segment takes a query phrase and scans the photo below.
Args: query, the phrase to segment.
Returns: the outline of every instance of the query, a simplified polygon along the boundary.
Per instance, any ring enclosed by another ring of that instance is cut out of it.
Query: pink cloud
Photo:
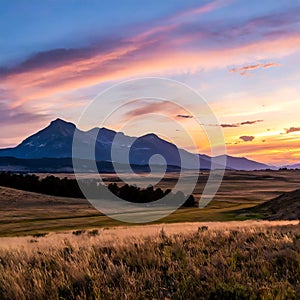
[[[242,66],[242,67],[232,68],[229,70],[231,73],[235,73],[236,72],[241,74],[239,75],[247,75],[249,70],[250,71],[257,69],[262,68],[262,69],[267,68],[278,66],[280,66],[280,64],[273,62],[269,62],[271,63],[259,63],[251,65]]]
[[[184,109],[180,109],[178,106],[173,103],[169,101],[160,102],[156,101],[151,102],[145,101],[139,101],[136,106],[136,108],[132,109],[124,114],[125,120],[127,120],[136,117],[153,113],[158,113],[162,112],[165,114],[169,115],[170,117],[187,118],[194,118],[191,116],[186,114],[188,113]]]
[[[278,48],[277,54],[278,57],[295,50],[295,44],[300,44],[300,35],[295,35],[271,41],[264,41],[233,48],[214,50],[191,51],[188,53],[179,49],[175,49],[171,52],[163,46],[158,46],[151,51],[143,53],[145,49],[143,44],[129,45],[123,45],[108,54],[94,55],[89,58],[74,61],[64,65],[51,67],[47,65],[44,69],[32,70],[15,74],[11,74],[3,78],[2,82],[2,86],[6,89],[10,90],[17,106],[27,101],[38,99],[52,95],[56,93],[73,90],[101,83],[106,81],[117,80],[134,76],[175,73],[183,69],[197,70],[199,68],[210,69],[227,67],[228,61],[239,62],[246,60],[249,54],[262,53],[266,55],[274,55],[273,49]]]
[[[118,43],[112,41],[105,47],[96,46],[79,49],[58,49],[38,54],[12,69],[2,68],[0,72],[2,88],[10,94],[9,101],[16,107],[28,101],[37,101],[61,93],[72,91],[105,82],[140,76],[177,74],[185,70],[192,72],[202,69],[206,70],[227,68],[228,63],[239,65],[243,64],[258,55],[274,59],[282,57],[299,50],[300,40],[300,33],[282,33],[275,37],[262,39],[245,41],[241,44],[224,43],[215,47],[202,47],[202,43],[214,41],[219,36],[218,32],[212,31],[210,26],[200,23],[200,38],[198,30],[190,32],[189,28],[184,28],[184,21],[188,23],[191,15],[195,15],[210,12],[227,4],[231,1],[214,1],[199,7],[186,11],[168,19],[155,27],[145,30],[133,37],[121,39]],[[255,69],[272,67],[279,64],[272,62],[242,66],[238,68],[232,68],[230,72],[237,72],[244,74]],[[272,16],[263,22],[274,22],[274,16]],[[246,23],[239,27],[246,28],[250,24]],[[193,27],[197,28],[197,24],[189,24]],[[252,22],[252,27],[258,22]],[[234,40],[234,32],[233,36],[229,40]]]

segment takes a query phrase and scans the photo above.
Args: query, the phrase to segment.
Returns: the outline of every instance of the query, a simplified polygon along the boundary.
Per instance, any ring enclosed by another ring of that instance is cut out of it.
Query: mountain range
[[[91,147],[95,146],[95,158],[97,162],[109,164],[113,161],[125,167],[128,165],[128,154],[131,167],[141,170],[141,166],[149,167],[149,159],[156,154],[160,154],[165,160],[169,170],[177,170],[181,168],[188,169],[194,169],[200,161],[200,169],[211,169],[211,157],[204,154],[194,154],[182,149],[152,133],[137,137],[128,136],[121,132],[117,132],[106,128],[94,128],[87,131],[83,131],[77,128],[73,123],[67,122],[61,119],[56,119],[50,123],[47,127],[28,137],[18,145],[12,148],[0,149],[0,169],[11,169],[15,170],[16,165],[21,168],[24,164],[30,165],[38,163],[40,170],[52,169],[50,164],[56,162],[58,168],[62,163],[69,171],[73,168],[71,163],[73,138],[75,136],[76,144],[75,151],[77,158],[83,160],[87,160],[91,159]],[[274,167],[241,157],[235,157],[226,155],[226,168],[237,170],[260,170]],[[153,164],[158,165],[162,164],[161,160],[154,157]],[[114,142],[114,161],[112,158],[111,152],[113,140]],[[215,168],[222,168],[222,165],[215,165]],[[184,161],[184,164],[181,163],[181,157]]]

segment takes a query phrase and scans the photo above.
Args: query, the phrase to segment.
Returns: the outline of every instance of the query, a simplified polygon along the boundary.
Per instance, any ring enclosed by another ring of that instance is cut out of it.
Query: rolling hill
[[[277,197],[251,208],[243,210],[243,213],[249,214],[258,214],[262,218],[268,220],[291,220],[300,219],[300,189],[298,189],[293,191],[284,193]]]

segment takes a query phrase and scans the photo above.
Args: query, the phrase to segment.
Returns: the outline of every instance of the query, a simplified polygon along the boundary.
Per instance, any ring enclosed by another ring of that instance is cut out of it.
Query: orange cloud
[[[280,64],[273,62],[269,62],[271,63],[263,63],[265,64],[260,63],[251,65],[244,66],[236,68],[231,68],[229,71],[232,73],[237,72],[241,74],[239,75],[244,75],[249,74],[246,72],[261,68],[268,68],[276,66],[280,66]]]
[[[228,154],[235,156],[239,155],[245,156],[249,158],[271,164],[281,165],[286,162],[291,163],[300,162],[300,149],[299,140],[294,139],[286,136],[279,136],[269,136],[267,142],[264,140],[255,139],[250,143],[244,143],[242,142],[237,144],[231,143],[227,143],[227,150]]]

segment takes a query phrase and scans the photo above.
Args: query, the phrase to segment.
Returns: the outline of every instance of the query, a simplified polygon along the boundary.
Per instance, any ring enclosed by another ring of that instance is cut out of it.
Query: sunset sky
[[[232,0],[198,1],[169,0],[165,1],[91,1],[46,1],[34,0],[24,1],[2,0],[0,4],[0,99],[1,117],[0,148],[15,146],[26,137],[47,125],[52,120],[58,117],[76,123],[85,107],[103,90],[124,80],[148,76],[169,78],[184,83],[199,92],[206,100],[218,118],[225,137],[228,155],[242,156],[262,162],[277,165],[300,163],[300,1],[276,1],[270,0],[236,1]],[[189,127],[193,135],[201,134],[193,130],[193,122],[187,117],[180,117],[182,112],[160,107]],[[147,133],[152,127],[145,125],[144,129],[132,127],[127,134],[136,135]],[[148,103],[140,103],[136,110],[143,116],[152,109]],[[189,149],[177,130],[177,136],[170,137],[177,145]],[[107,99],[103,104],[104,111],[112,110],[116,104]],[[199,146],[199,153],[208,152],[205,146]],[[189,110],[197,113],[196,105]],[[109,126],[114,130],[114,123]]]

